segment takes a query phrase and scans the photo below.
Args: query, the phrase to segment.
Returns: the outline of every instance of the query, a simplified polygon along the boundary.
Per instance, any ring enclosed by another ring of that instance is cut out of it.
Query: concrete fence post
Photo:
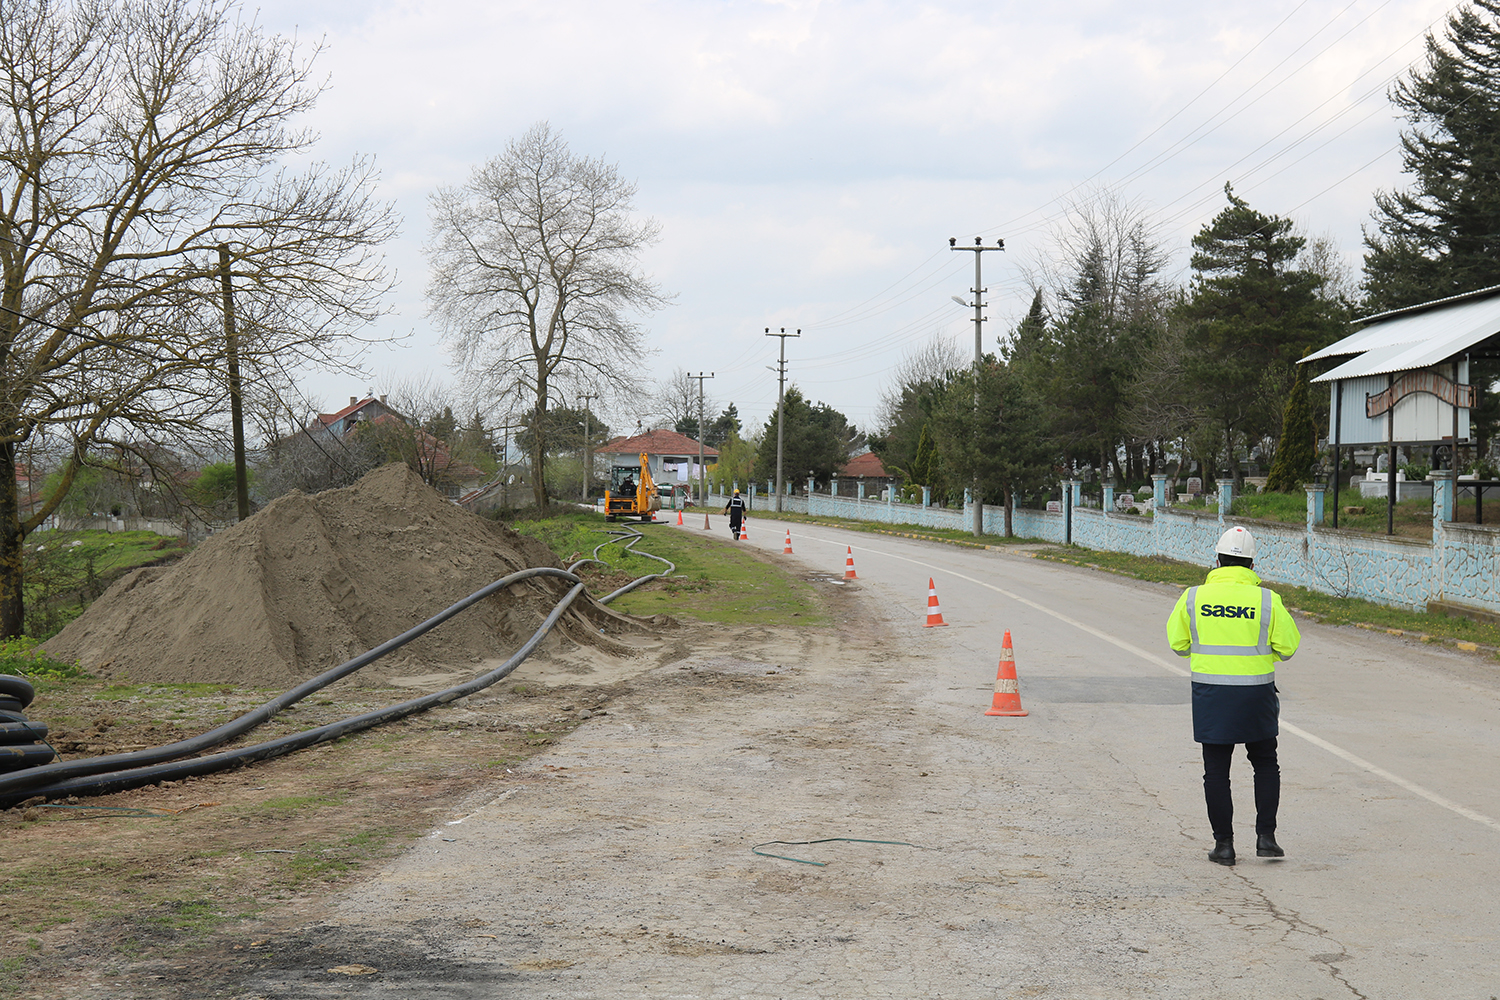
[[[1159,511],[1166,506],[1166,484],[1169,477],[1163,473],[1152,474],[1153,496],[1155,509]]]
[[[1437,539],[1437,531],[1443,523],[1453,521],[1455,516],[1456,496],[1454,473],[1450,470],[1446,470],[1433,480],[1433,505],[1434,539]]]
[[[922,504],[923,508],[929,508],[931,505],[931,486],[922,486]]]
[[[1115,494],[1115,484],[1111,481],[1103,483],[1103,496],[1102,505],[1103,511],[1107,513],[1114,510]]]
[[[1306,526],[1310,530],[1316,526],[1321,525],[1324,521],[1325,484],[1314,483],[1305,485],[1307,501]]]
[[[1218,482],[1219,503],[1218,518],[1218,526],[1221,532],[1225,527],[1225,520],[1229,513],[1233,500],[1233,481],[1231,477],[1222,477]]]

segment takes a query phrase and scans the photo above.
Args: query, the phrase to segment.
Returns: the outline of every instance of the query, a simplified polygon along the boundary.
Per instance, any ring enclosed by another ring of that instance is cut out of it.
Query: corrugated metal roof
[[[1305,358],[1302,363],[1353,354],[1360,355],[1312,380],[1322,382],[1424,368],[1445,360],[1500,332],[1500,295],[1492,295],[1455,301],[1452,305],[1412,312],[1395,313]]]

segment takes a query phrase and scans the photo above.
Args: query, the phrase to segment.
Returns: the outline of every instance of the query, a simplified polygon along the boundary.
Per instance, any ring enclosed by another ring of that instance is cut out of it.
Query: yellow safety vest
[[[1168,642],[1179,656],[1189,656],[1193,681],[1225,685],[1253,685],[1273,683],[1275,661],[1290,659],[1300,644],[1300,633],[1278,594],[1260,586],[1260,579],[1252,570],[1242,567],[1224,567],[1211,571],[1203,585],[1189,589],[1181,596],[1168,622]]]

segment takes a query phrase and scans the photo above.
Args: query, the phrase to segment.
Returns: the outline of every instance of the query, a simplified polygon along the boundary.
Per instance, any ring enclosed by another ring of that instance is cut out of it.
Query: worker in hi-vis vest
[[[1256,543],[1246,528],[1235,526],[1223,533],[1216,548],[1217,564],[1202,585],[1188,589],[1178,601],[1167,624],[1169,644],[1178,655],[1190,658],[1194,739],[1203,746],[1205,804],[1215,843],[1208,859],[1223,865],[1234,865],[1233,810],[1229,775],[1234,746],[1244,744],[1253,770],[1256,813],[1256,854],[1260,857],[1284,857],[1284,852],[1274,839],[1281,784],[1277,751],[1279,704],[1275,682],[1275,661],[1291,659],[1300,644],[1300,634],[1280,596],[1263,587],[1253,569]]]

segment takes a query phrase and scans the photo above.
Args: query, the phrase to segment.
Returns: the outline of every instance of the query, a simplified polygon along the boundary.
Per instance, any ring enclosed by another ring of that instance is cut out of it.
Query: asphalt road
[[[480,997],[869,997],[1492,998],[1500,993],[1500,766],[1500,673],[1493,662],[1371,632],[1303,624],[1303,649],[1277,672],[1282,701],[1282,860],[1255,859],[1248,764],[1235,759],[1240,865],[1211,865],[1198,750],[1192,742],[1185,665],[1165,647],[1164,622],[1178,591],[1001,553],[792,524],[793,565],[844,599],[845,621],[834,630],[716,639],[700,629],[693,648],[644,676],[639,692],[529,764],[526,779],[448,820],[391,868],[344,899],[328,932],[350,943],[341,958],[380,967],[358,941],[421,941],[432,964],[357,981],[290,972],[249,986],[267,995]],[[1004,632],[1012,633],[1025,718],[986,718]],[[749,542],[781,558],[786,523],[751,519]],[[934,580],[946,626],[926,629],[928,579]],[[852,546],[858,582],[842,585],[846,546]],[[757,843],[851,839],[759,849]]]

